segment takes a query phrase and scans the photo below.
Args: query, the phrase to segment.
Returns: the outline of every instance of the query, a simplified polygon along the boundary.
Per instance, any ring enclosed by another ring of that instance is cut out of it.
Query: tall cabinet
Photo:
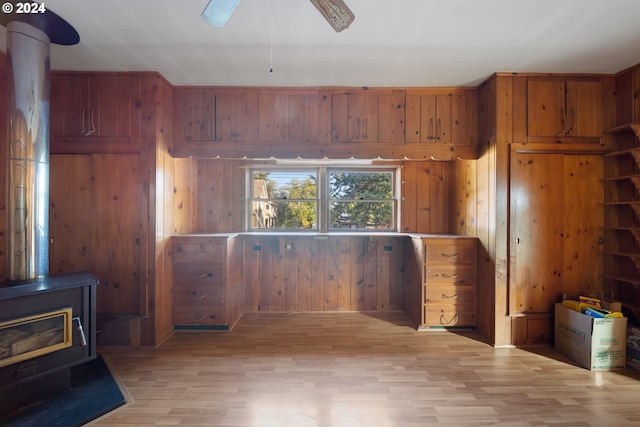
[[[51,76],[51,136],[50,235],[51,239],[50,270],[53,275],[87,270],[95,274],[100,283],[97,289],[97,343],[102,344],[156,346],[172,333],[172,291],[170,253],[170,235],[192,231],[196,224],[193,220],[192,195],[195,191],[195,161],[191,159],[173,159],[170,154],[171,137],[172,86],[157,73],[91,73],[53,72]]]
[[[548,344],[552,341],[554,305],[565,295],[594,291],[603,288],[604,162],[602,155],[614,149],[614,138],[601,130],[613,127],[615,122],[615,90],[613,77],[600,75],[553,75],[498,73],[479,86],[479,157],[477,161],[477,234],[481,243],[478,268],[478,307],[484,308],[478,317],[478,331],[497,346]]]

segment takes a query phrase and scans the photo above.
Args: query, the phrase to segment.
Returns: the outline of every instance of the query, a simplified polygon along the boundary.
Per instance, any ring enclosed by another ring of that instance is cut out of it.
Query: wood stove
[[[6,187],[6,207],[7,281],[0,285],[0,337],[4,337],[0,349],[0,415],[15,412],[70,387],[70,371],[72,367],[96,358],[95,339],[96,278],[87,272],[48,277],[49,165],[49,54],[50,43],[67,45],[79,43],[79,36],[73,27],[48,9],[45,13],[30,14],[0,13],[0,24],[7,26],[7,107],[9,128],[7,144]]]

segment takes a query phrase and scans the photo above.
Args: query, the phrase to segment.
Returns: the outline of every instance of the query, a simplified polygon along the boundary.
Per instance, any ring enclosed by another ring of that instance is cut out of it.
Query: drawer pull
[[[458,294],[451,295],[451,296],[444,294],[442,294],[441,298],[444,299],[456,299],[458,296]]]
[[[207,252],[202,252],[195,254],[194,257],[203,257],[207,256]]]
[[[199,296],[197,291],[193,291],[191,294],[191,298],[194,300],[201,300],[205,298],[207,294],[205,293]]]
[[[440,275],[444,278],[454,278],[458,276],[458,274],[457,273],[452,275],[446,274],[447,273],[443,273]]]
[[[441,256],[447,258],[454,258],[458,256],[458,253],[450,254],[442,253]]]
[[[210,319],[214,319],[217,317],[214,315],[206,316],[208,315],[204,314],[198,318],[192,314],[190,317],[193,322],[201,322],[206,319],[205,318],[209,317]]]
[[[201,279],[207,277],[211,278],[212,276],[213,278],[213,273],[209,272],[210,273],[205,273],[200,275],[192,274],[192,276],[196,279]]]
[[[458,320],[458,314],[454,315],[454,316],[451,320],[447,320],[443,312],[440,317],[440,324],[447,325],[453,325],[457,324]]]

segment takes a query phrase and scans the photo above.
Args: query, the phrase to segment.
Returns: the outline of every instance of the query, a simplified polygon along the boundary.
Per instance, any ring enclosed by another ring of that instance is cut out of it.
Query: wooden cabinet
[[[530,79],[527,84],[528,137],[592,137],[599,138],[602,134],[602,117],[603,89],[601,81],[557,80],[542,80]]]
[[[309,89],[303,89],[294,91],[274,90],[261,90],[258,96],[258,142],[264,142],[319,143],[329,141],[331,98],[328,93],[322,91]]]
[[[226,89],[228,90],[201,88],[203,89],[182,88],[175,91],[174,102],[174,126],[178,142],[246,142],[250,137],[251,128],[255,134],[255,123],[256,97],[254,91]]]
[[[173,297],[173,309],[174,325],[179,326],[204,326],[223,329],[229,329],[227,270],[227,237],[204,237],[184,236],[172,238]]]
[[[412,237],[405,250],[409,252],[405,260],[405,273],[403,299],[403,309],[420,330],[426,328],[476,327],[476,299],[477,251],[475,238],[429,236],[431,237]]]
[[[474,134],[475,136],[473,118],[476,114],[475,109],[474,96],[472,92],[459,90],[448,93],[433,94],[415,90],[406,92],[406,124],[405,139],[406,143],[439,144],[475,145]]]
[[[115,141],[119,139],[126,140],[140,137],[140,78],[133,75],[107,74],[51,74],[51,134],[55,142],[59,142],[60,138],[69,140],[95,138],[103,137]]]
[[[356,92],[334,92],[332,96],[332,142],[341,143],[387,143],[402,142],[404,129],[404,91],[384,90],[368,90]]]
[[[607,131],[617,136],[619,150],[605,155],[605,261],[604,288],[613,290],[615,299],[623,302],[624,309],[631,311],[636,315],[640,314],[640,249],[640,123],[634,122]]]
[[[427,327],[474,327],[476,323],[476,239],[456,239],[426,238],[422,240],[423,248],[423,287],[422,291],[423,301],[423,325]]]

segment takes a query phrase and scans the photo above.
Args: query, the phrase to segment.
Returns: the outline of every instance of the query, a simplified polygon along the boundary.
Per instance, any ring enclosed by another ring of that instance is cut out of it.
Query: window
[[[392,168],[370,167],[261,167],[249,168],[248,211],[251,215],[248,221],[248,229],[252,231],[347,231],[396,231],[397,209],[396,170]]]

